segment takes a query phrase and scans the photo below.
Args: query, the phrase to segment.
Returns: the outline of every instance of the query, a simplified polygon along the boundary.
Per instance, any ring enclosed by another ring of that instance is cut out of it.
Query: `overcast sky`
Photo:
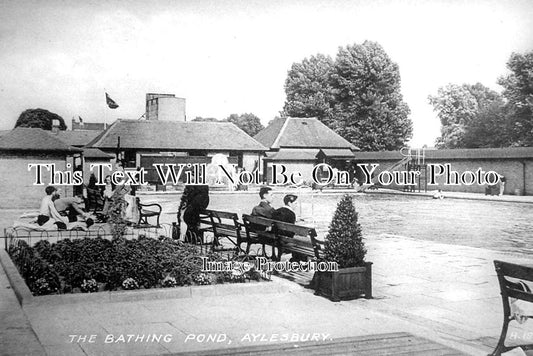
[[[137,119],[144,113],[146,92],[172,93],[186,98],[187,116],[192,120],[195,116],[224,118],[233,113],[251,112],[259,116],[265,125],[282,109],[285,97],[284,82],[290,65],[318,52],[335,56],[339,47],[370,40],[379,42],[400,69],[404,99],[409,105],[414,126],[413,145],[432,144],[439,133],[440,124],[426,98],[448,83],[481,83],[499,91],[496,79],[507,72],[505,65],[512,52],[533,51],[533,1],[309,1],[83,1],[0,1],[0,129],[11,129],[23,109],[41,107],[60,114],[70,127],[71,118],[79,116],[90,122],[103,121],[110,123],[117,118]],[[106,107],[104,90],[121,106],[112,111]]]

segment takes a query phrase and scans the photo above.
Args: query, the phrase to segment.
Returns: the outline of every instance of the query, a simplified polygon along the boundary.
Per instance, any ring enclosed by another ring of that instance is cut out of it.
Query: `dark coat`
[[[254,207],[251,214],[253,216],[259,216],[264,217],[272,220],[272,216],[275,210],[269,203],[265,201],[261,201],[260,204]]]
[[[286,207],[282,207],[280,208],[275,210],[272,216],[272,219],[289,223],[294,224],[296,220],[296,216],[294,212],[290,209]]]

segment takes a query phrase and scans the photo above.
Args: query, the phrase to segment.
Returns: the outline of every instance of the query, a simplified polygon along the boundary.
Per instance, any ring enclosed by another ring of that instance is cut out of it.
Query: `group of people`
[[[259,204],[253,208],[251,215],[264,217],[270,219],[281,221],[294,224],[296,221],[296,215],[295,211],[297,204],[297,196],[292,194],[288,194],[283,198],[284,206],[277,209],[272,208],[273,195],[271,194],[272,188],[268,187],[261,187],[259,193],[259,195],[261,200]]]
[[[46,196],[42,199],[38,217],[37,218],[37,224],[40,226],[50,226],[55,225],[59,229],[66,229],[69,223],[77,222],[80,216],[89,228],[94,222],[90,217],[90,215],[81,209],[80,206],[83,202],[83,198],[78,196],[72,197],[60,197],[60,190],[53,186],[47,186],[45,189]]]
[[[58,229],[66,229],[69,223],[84,221],[88,227],[95,223],[88,212],[90,203],[88,197],[91,194],[96,203],[103,206],[101,213],[96,215],[100,222],[105,222],[109,216],[110,211],[113,201],[118,200],[124,201],[123,214],[125,218],[133,218],[133,210],[135,203],[133,196],[135,187],[131,187],[127,185],[116,186],[112,183],[110,174],[104,178],[104,185],[97,185],[95,175],[91,174],[88,185],[82,190],[75,191],[75,196],[71,197],[61,197],[59,189],[53,186],[48,186],[44,189],[46,194],[42,200],[37,221],[37,225],[46,227],[56,225]],[[80,208],[83,204],[84,209]]]

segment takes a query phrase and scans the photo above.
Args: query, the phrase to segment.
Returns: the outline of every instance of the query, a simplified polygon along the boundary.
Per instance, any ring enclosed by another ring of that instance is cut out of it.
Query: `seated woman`
[[[181,211],[184,210],[183,215],[183,220],[187,225],[187,230],[185,236],[185,241],[191,243],[203,242],[203,236],[200,236],[199,228],[200,222],[200,213],[206,209],[209,204],[209,189],[208,185],[187,185],[184,190],[177,213],[179,223],[180,219]]]

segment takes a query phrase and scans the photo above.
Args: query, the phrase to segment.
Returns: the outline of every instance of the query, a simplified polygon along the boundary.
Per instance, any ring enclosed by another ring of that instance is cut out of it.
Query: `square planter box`
[[[368,299],[372,298],[372,285],[371,270],[372,262],[365,262],[365,267],[360,267],[342,268],[335,272],[315,272],[312,283],[314,284],[315,291],[315,295],[321,295],[329,298],[333,301],[345,300],[358,298],[363,295]]]

